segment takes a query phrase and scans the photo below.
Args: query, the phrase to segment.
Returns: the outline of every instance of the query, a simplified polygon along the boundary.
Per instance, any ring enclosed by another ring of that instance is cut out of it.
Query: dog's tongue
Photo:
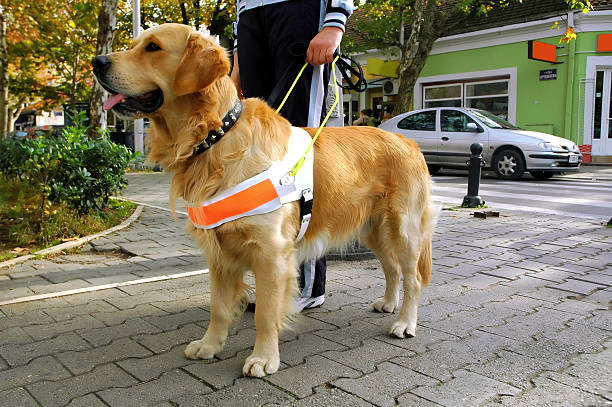
[[[110,95],[106,102],[105,102],[103,106],[104,110],[108,110],[111,109],[124,98],[127,97],[123,94],[112,94],[114,95]]]

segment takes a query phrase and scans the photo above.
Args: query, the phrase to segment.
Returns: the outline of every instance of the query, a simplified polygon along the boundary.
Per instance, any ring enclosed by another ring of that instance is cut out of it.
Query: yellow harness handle
[[[310,150],[311,149],[322,130],[338,103],[338,92],[336,80],[335,64],[340,55],[337,55],[332,62],[332,72],[334,83],[335,99],[333,104],[329,110],[326,116],[320,125],[311,142],[304,154],[291,169],[289,173],[290,176],[294,177],[302,167]],[[308,63],[305,63],[298,74],[280,105],[275,112],[279,113],[284,104],[288,98],[294,87],[301,76]]]

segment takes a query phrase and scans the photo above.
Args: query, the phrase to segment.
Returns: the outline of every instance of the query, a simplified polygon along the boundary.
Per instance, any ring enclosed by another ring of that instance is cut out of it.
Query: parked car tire
[[[530,173],[535,179],[540,180],[546,180],[551,178],[554,174],[553,172],[547,171],[530,171]]]
[[[523,176],[525,169],[525,162],[523,156],[517,150],[511,149],[503,149],[496,154],[492,164],[494,170],[498,178],[504,180],[515,180],[519,179]]]
[[[440,165],[428,165],[428,168],[430,175],[433,175],[440,171],[441,167]]]

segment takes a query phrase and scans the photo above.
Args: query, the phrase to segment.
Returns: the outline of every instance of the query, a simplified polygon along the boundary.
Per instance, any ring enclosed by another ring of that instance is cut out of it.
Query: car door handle
[[[445,136],[440,138],[442,139],[440,140],[446,141],[450,140],[448,139],[450,138]]]

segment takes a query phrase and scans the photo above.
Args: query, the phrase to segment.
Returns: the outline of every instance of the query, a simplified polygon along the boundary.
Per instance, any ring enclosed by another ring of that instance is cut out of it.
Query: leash
[[[338,53],[332,62],[332,72],[334,83],[335,99],[325,118],[321,123],[305,152],[299,159],[289,172],[289,177],[294,177],[302,167],[308,154],[321,132],[337,105],[339,97],[338,92],[338,87],[336,81],[336,71],[335,73],[336,62],[340,56]],[[309,63],[305,63],[302,67],[283,100],[280,105],[276,110],[278,114],[283,106],[306,67]]]

